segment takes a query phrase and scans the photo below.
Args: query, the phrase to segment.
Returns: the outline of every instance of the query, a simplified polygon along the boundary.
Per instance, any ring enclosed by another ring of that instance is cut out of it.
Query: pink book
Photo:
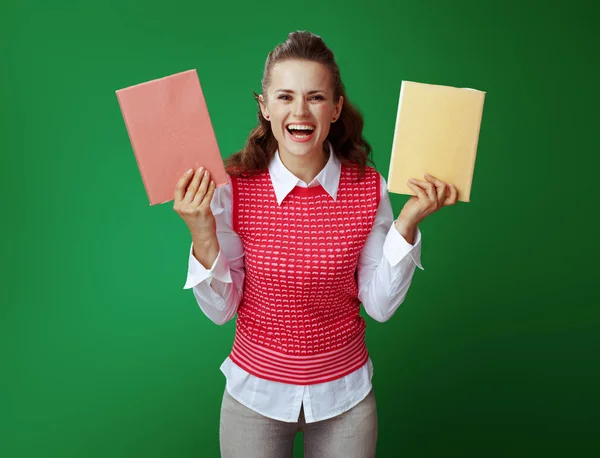
[[[217,186],[228,183],[228,179],[198,77],[195,69],[139,84],[116,91],[117,97],[144,186],[151,205],[173,201],[176,183],[189,168],[196,169],[202,166],[208,170]]]

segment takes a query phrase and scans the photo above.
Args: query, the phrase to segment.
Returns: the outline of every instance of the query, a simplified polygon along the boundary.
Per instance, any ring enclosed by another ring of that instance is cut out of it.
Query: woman
[[[456,203],[457,189],[427,174],[424,181],[413,179],[407,184],[416,194],[408,200],[395,222],[384,178],[367,164],[371,148],[362,136],[363,119],[348,100],[332,53],[319,36],[297,31],[267,56],[261,94],[257,95],[259,124],[251,133],[244,149],[226,161],[231,183],[217,189],[207,172],[189,170],[176,185],[174,208],[188,225],[193,240],[186,288],[192,288],[200,308],[214,322],[221,325],[237,315],[233,350],[221,367],[227,381],[221,410],[220,431],[221,454],[226,458],[278,458],[291,456],[295,433],[303,430],[306,457],[367,458],[375,455],[377,432],[376,406],[371,384],[372,366],[364,341],[365,322],[359,315],[361,302],[370,316],[379,321],[388,320],[404,299],[420,257],[421,235],[417,225],[440,207]]]

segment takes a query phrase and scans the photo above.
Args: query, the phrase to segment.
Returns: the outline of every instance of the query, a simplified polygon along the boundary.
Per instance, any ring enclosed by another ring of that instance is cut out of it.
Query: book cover
[[[416,194],[405,184],[411,178],[425,181],[424,174],[428,173],[449,184],[454,184],[457,188],[459,201],[470,202],[473,176],[485,96],[485,92],[472,89],[403,81],[402,80],[387,184],[389,192],[412,195]]]
[[[197,73],[194,69],[117,90],[116,94],[136,160],[150,204],[155,205],[174,200],[175,185],[189,168],[197,169],[202,166],[206,168],[217,185],[227,184],[228,179]]]

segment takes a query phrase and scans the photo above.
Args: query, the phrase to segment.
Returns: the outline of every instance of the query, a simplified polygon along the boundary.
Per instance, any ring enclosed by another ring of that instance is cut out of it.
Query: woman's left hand
[[[429,174],[425,174],[426,181],[410,179],[407,185],[417,194],[409,199],[404,206],[398,218],[398,220],[409,226],[416,226],[428,216],[444,206],[454,205],[457,201],[458,193],[455,186],[444,182]]]

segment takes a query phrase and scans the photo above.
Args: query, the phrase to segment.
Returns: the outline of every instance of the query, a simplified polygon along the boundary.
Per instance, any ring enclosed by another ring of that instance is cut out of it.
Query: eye
[[[311,97],[311,100],[317,100],[321,101],[324,100],[324,97],[321,95],[315,95]]]
[[[286,101],[291,99],[291,97],[289,95],[285,94],[280,94],[278,97],[278,99],[282,100],[286,100]]]

